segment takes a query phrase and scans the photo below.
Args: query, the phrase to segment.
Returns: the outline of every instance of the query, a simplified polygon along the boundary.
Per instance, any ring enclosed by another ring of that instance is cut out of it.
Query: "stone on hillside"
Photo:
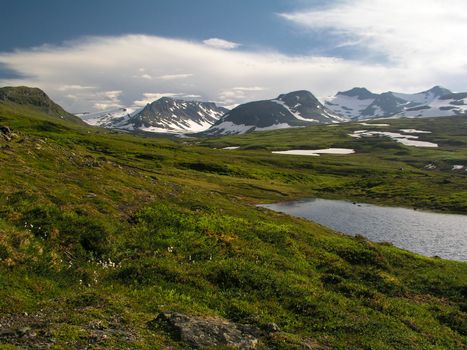
[[[158,314],[156,319],[149,323],[152,325],[159,325],[166,329],[175,339],[183,342],[195,349],[209,347],[226,346],[239,349],[256,349],[258,342],[258,338],[261,334],[260,330],[253,326],[236,324],[221,318],[215,317],[201,317],[185,315],[180,313],[169,311]]]
[[[275,323],[268,323],[264,328],[264,330],[268,333],[275,333],[280,332],[280,327]]]
[[[0,126],[0,134],[6,141],[10,141],[12,137],[12,133],[10,128],[7,126]]]

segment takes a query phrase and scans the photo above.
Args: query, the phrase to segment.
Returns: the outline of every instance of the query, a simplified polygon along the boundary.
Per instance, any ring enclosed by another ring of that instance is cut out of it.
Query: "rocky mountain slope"
[[[250,102],[238,106],[226,114],[205,133],[209,135],[241,134],[253,131],[259,131],[297,127],[301,127],[316,124],[321,124],[336,123],[345,121],[348,119],[338,115],[322,105],[316,97],[308,91],[302,90],[280,95],[276,99]]]
[[[364,88],[355,88],[348,91],[340,92],[334,96],[325,100],[325,105],[334,112],[340,115],[353,119],[367,119],[385,117],[429,117],[463,115],[467,115],[467,93],[453,93],[449,90],[440,86],[436,86],[428,90],[419,93],[411,94],[392,92],[387,92],[380,94],[375,94]]]
[[[134,107],[120,108],[106,112],[102,114],[85,114],[81,116],[87,123],[108,128],[112,128],[123,129],[131,131],[140,131],[166,133],[182,133],[199,132],[207,129],[217,121],[228,110],[211,102],[188,101],[166,97],[162,97],[140,109]]]
[[[133,107],[121,107],[102,112],[88,113],[84,113],[76,114],[84,121],[90,125],[103,127],[106,128],[119,128],[119,125],[125,123],[130,117],[134,115],[141,110],[141,108]]]
[[[454,93],[438,85],[428,90],[413,94],[390,92],[376,94],[365,88],[356,88],[338,93],[332,97],[325,99],[324,105],[310,92],[303,90],[280,95],[275,99],[251,102],[240,105],[230,111],[211,102],[189,101],[164,97],[141,108],[136,106],[118,108],[103,112],[78,114],[78,117],[66,111],[48,97],[46,93],[37,88],[21,87],[0,87],[0,103],[28,106],[52,116],[82,124],[84,122],[91,125],[122,130],[178,134],[201,133],[208,135],[242,134],[246,132],[308,126],[316,124],[338,123],[353,120],[380,118],[416,117],[467,116],[467,93]]]

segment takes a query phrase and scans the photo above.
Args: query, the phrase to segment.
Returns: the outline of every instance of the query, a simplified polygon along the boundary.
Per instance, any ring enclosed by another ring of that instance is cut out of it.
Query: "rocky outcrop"
[[[1,126],[0,124],[0,137],[7,141],[11,141],[12,137],[12,134],[11,129],[7,126]]]
[[[259,338],[265,333],[255,326],[238,324],[216,317],[205,317],[191,316],[171,311],[167,311],[159,314],[156,319],[148,323],[152,327],[161,327],[167,331],[173,338],[186,344],[193,349],[203,349],[201,348],[224,346],[239,349],[254,349],[258,346]],[[277,325],[271,325],[271,331],[278,331]]]

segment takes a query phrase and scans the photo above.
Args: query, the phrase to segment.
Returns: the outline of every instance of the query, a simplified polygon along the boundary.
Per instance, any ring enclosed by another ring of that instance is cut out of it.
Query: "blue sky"
[[[0,24],[0,51],[7,51],[17,48],[26,48],[46,43],[55,44],[82,36],[102,35],[144,34],[192,40],[202,40],[213,37],[219,37],[242,43],[245,47],[256,48],[271,48],[290,53],[304,53],[321,48],[321,36],[305,34],[279,18],[276,14],[300,9],[305,2],[308,6],[318,7],[331,2],[327,1],[269,0],[164,0],[90,0],[74,1],[52,0],[35,1],[27,0],[0,0],[2,17]]]
[[[332,1],[310,0],[131,0],[89,0],[74,1],[52,0],[0,0],[0,85],[33,85],[41,88],[72,112],[103,110],[130,105],[142,105],[161,96],[208,100],[227,106],[232,106],[249,100],[272,97],[296,89],[308,89],[320,98],[356,86],[365,86],[377,92],[392,90],[411,92],[420,91],[439,84],[458,91],[467,90],[467,44],[463,36],[467,29],[467,3],[463,0],[390,0],[340,0]]]

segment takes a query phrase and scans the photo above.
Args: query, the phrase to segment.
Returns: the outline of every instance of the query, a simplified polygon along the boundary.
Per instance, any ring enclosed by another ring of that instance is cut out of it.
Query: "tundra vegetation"
[[[259,340],[258,349],[464,349],[467,341],[467,264],[417,255],[385,243],[373,243],[364,238],[343,235],[311,222],[258,208],[255,204],[309,197],[338,198],[467,214],[467,171],[452,170],[454,165],[467,165],[467,117],[390,120],[384,131],[407,129],[429,130],[431,134],[420,134],[420,139],[439,144],[438,149],[409,147],[385,138],[352,138],[347,134],[372,127],[349,123],[333,126],[317,126],[210,139],[192,138],[170,139],[128,134],[85,126],[70,118],[62,119],[32,105],[4,101],[0,106],[0,125],[9,126],[8,137],[0,135],[0,345],[1,349],[38,348],[47,346],[53,349],[181,349],[186,348],[164,329],[149,326],[156,316],[167,309],[194,316],[218,316],[239,324],[248,324],[263,328],[274,322],[281,330]],[[312,157],[271,154],[286,149],[321,149],[330,147],[355,149],[355,154]],[[230,146],[241,146],[236,150],[221,149]]]

